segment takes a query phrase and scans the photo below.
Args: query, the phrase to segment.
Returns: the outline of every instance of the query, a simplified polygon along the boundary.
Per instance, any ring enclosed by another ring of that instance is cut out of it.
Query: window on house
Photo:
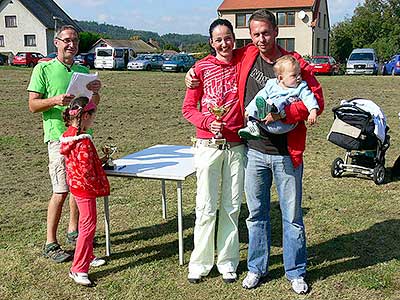
[[[17,27],[17,25],[16,16],[5,16],[5,27]]]
[[[323,29],[326,29],[327,25],[327,16],[328,15],[324,14]]]
[[[277,25],[280,26],[294,26],[295,24],[295,12],[291,11],[292,12],[278,12],[277,15]]]
[[[316,51],[317,53],[315,54],[320,54],[320,38],[317,38],[316,41],[317,45],[316,46]]]
[[[278,38],[277,41],[278,45],[285,49],[289,51],[295,51],[295,39],[293,38]]]
[[[235,43],[236,48],[240,48],[245,46],[250,43],[252,43],[252,40],[250,39],[237,39]]]
[[[24,35],[24,46],[29,47],[36,46],[36,36],[34,35]]]
[[[4,35],[0,35],[0,47],[4,47],[5,46],[4,41]]]
[[[236,14],[236,28],[244,28],[248,26],[249,19],[251,15],[252,14]]]
[[[319,11],[318,16],[318,26],[320,29],[321,25],[321,21],[320,23],[321,18],[321,14]]]
[[[323,39],[323,54],[327,54],[327,47],[326,49],[327,43],[327,39]]]

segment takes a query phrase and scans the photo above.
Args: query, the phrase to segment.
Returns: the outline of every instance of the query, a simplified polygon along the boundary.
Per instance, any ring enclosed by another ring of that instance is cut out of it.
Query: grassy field
[[[284,275],[282,263],[280,213],[275,191],[272,207],[273,238],[269,281],[256,290],[247,291],[240,286],[246,272],[247,232],[245,222],[247,211],[244,201],[240,220],[241,260],[238,272],[241,280],[231,285],[225,285],[215,269],[201,284],[191,285],[186,281],[187,265],[179,268],[177,248],[175,184],[167,184],[169,201],[167,222],[162,219],[159,181],[132,180],[111,178],[112,194],[110,199],[112,256],[107,265],[91,271],[90,275],[98,284],[92,289],[76,286],[68,276],[70,263],[54,264],[40,256],[46,229],[46,213],[50,190],[47,168],[47,150],[42,141],[43,133],[40,114],[32,114],[28,110],[26,89],[31,70],[26,68],[2,68],[0,70],[0,196],[0,299],[275,299],[369,299],[400,299],[400,184],[395,180],[379,186],[369,179],[351,176],[335,179],[330,176],[330,166],[334,158],[344,155],[344,151],[325,140],[333,119],[331,110],[340,100],[357,96],[373,99],[387,114],[392,144],[386,156],[389,170],[400,153],[400,141],[398,113],[400,100],[400,77],[346,77],[318,77],[324,89],[326,108],[317,125],[309,129],[304,171],[304,209],[309,255],[308,280],[312,286],[309,295],[297,296],[292,293]],[[194,128],[182,118],[180,109],[184,94],[183,74],[167,74],[160,72],[105,72],[98,72],[104,86],[95,126],[95,143],[99,146],[108,141],[114,142],[119,148],[116,158],[156,144],[190,144],[190,137],[194,135]],[[184,184],[184,220],[185,262],[189,260],[193,244],[195,178],[191,177]],[[95,252],[99,256],[103,256],[105,247],[102,200],[98,202],[99,218]],[[68,214],[66,204],[59,229],[60,242],[64,245]]]

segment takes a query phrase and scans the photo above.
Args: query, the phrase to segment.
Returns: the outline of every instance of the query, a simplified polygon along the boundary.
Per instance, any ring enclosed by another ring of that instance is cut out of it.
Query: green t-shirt
[[[85,73],[89,73],[89,70],[83,66],[73,64],[69,72],[67,67],[58,60],[54,59],[50,61],[37,64],[33,70],[30,82],[27,90],[33,92],[42,94],[42,98],[45,99],[66,93],[69,83],[74,72]],[[53,141],[58,141],[61,136],[66,130],[62,114],[66,107],[67,106],[55,106],[44,112],[43,113],[44,142]]]

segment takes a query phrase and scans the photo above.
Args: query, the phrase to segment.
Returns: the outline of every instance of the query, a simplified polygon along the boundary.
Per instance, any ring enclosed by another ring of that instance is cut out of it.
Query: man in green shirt
[[[60,152],[60,144],[59,139],[66,128],[64,123],[62,114],[75,95],[66,94],[67,88],[74,72],[89,73],[89,70],[85,67],[74,64],[74,56],[78,53],[79,37],[78,32],[73,26],[65,25],[59,29],[54,39],[54,43],[57,49],[57,56],[54,60],[38,64],[33,70],[28,88],[29,96],[29,108],[31,112],[43,112],[44,142],[48,145],[49,159],[49,171],[53,188],[53,193],[48,205],[47,222],[47,239],[44,247],[43,254],[56,262],[62,262],[70,259],[71,255],[62,250],[57,240],[57,230],[64,202],[68,195],[68,186],[66,182],[66,177],[64,159]],[[70,219],[68,229],[67,237],[76,237],[77,233],[78,215],[79,215],[75,200],[71,194],[69,201],[70,211]],[[102,84],[98,79],[88,84],[87,88],[93,92],[92,100],[98,105],[100,99],[99,92]]]

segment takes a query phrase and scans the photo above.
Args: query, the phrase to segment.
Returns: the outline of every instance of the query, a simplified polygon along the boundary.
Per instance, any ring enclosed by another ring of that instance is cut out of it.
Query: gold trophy
[[[220,121],[224,115],[231,109],[223,105],[219,106],[215,103],[211,103],[208,105],[208,109],[216,118],[216,120]],[[217,132],[214,136],[213,140],[220,140],[218,141],[226,140],[223,137],[221,132]]]
[[[105,144],[101,149],[104,154],[104,155],[101,159],[101,160],[103,164],[103,168],[106,170],[113,170],[115,169],[115,165],[113,162],[112,156],[117,150],[117,149],[116,145],[112,144]]]

